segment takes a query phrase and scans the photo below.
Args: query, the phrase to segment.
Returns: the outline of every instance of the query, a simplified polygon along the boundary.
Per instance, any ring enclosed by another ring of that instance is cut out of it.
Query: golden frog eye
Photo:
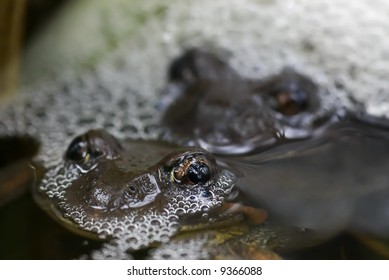
[[[317,84],[308,77],[297,72],[291,68],[285,68],[279,74],[270,77],[261,82],[256,88],[255,91],[263,95],[265,101],[267,101],[271,109],[287,117],[294,116],[304,112],[309,112],[313,113],[320,108],[320,99],[318,95],[322,93]]]
[[[202,156],[188,156],[182,158],[178,160],[173,168],[172,168],[170,176],[172,181],[185,184],[206,184],[212,177],[214,172],[213,169],[214,169],[212,164],[214,164]]]
[[[296,88],[295,89],[283,90],[276,92],[273,96],[274,99],[272,107],[277,111],[283,114],[289,116],[295,115],[307,109],[308,107],[308,98],[307,94],[303,91]]]

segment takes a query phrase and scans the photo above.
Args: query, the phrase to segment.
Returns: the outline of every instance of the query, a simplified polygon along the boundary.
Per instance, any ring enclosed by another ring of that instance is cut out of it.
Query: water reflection
[[[227,161],[243,174],[238,183],[240,190],[256,204],[261,205],[270,211],[271,216],[279,218],[288,224],[311,228],[332,229],[337,231],[348,230],[355,230],[385,237],[389,232],[389,206],[387,202],[389,198],[389,188],[387,171],[389,167],[389,124],[382,120],[365,119],[353,117],[333,126],[321,136],[303,141],[289,143],[264,152],[234,157]]]

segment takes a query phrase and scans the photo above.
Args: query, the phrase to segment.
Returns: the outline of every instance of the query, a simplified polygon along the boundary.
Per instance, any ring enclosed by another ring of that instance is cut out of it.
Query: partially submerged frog
[[[76,101],[79,95],[66,88],[67,95],[56,100],[51,94],[47,98],[52,107],[45,112],[39,102],[29,99],[11,111],[10,116],[0,126],[9,129],[15,125],[18,133],[23,132],[26,126],[29,134],[38,133],[44,149],[56,144],[55,154],[43,154],[37,159],[44,162],[47,171],[41,183],[34,188],[34,195],[39,204],[64,226],[87,237],[109,240],[102,249],[92,253],[91,258],[127,258],[136,250],[157,247],[149,257],[166,258],[167,253],[189,245],[207,254],[194,253],[191,257],[197,258],[278,257],[272,250],[282,246],[290,248],[307,237],[305,226],[327,229],[335,227],[334,232],[348,228],[350,221],[360,223],[362,228],[374,228],[365,223],[374,213],[374,225],[381,225],[372,232],[385,232],[386,224],[377,220],[377,212],[384,215],[385,205],[381,201],[371,214],[363,215],[364,200],[366,193],[376,199],[378,193],[387,192],[387,187],[377,175],[385,177],[388,131],[386,121],[348,114],[340,104],[328,102],[326,96],[328,92],[309,79],[290,68],[285,68],[280,74],[260,80],[249,80],[240,76],[217,56],[194,48],[174,61],[169,70],[169,82],[162,100],[158,105],[163,114],[160,125],[151,121],[150,125],[157,125],[165,141],[135,139],[132,131],[139,134],[138,124],[128,122],[128,115],[141,108],[142,96],[138,104],[131,103],[123,96],[98,87],[96,100],[108,100],[115,106],[95,107]],[[266,217],[266,212],[258,208],[265,206],[273,216],[286,216],[292,226],[301,226],[301,230],[281,228],[270,224],[259,225]],[[363,180],[343,181],[363,166],[366,159],[381,159],[368,162],[375,171],[363,173]],[[56,131],[61,120],[66,121],[65,129],[69,127],[75,131],[66,131],[64,140],[53,133],[46,139],[47,128]],[[95,109],[109,116],[108,130],[93,129],[108,121],[98,116],[95,121]],[[343,208],[322,206],[330,198],[347,204]],[[27,109],[26,117],[17,116],[18,108]],[[61,111],[63,104],[76,103],[65,111]],[[355,220],[355,211],[361,211],[363,219]],[[334,177],[330,171],[334,163],[338,172]],[[31,115],[40,120],[38,126],[30,120]],[[47,114],[54,114],[54,119],[45,123]],[[358,190],[357,194],[345,200],[353,192],[351,186]],[[354,164],[340,161],[339,158],[351,159]],[[270,255],[256,254],[265,248]],[[305,173],[306,167],[312,167],[315,172]],[[321,240],[314,235],[312,244],[316,244]],[[316,183],[319,174],[324,185]],[[244,254],[256,248],[249,257]],[[235,247],[240,247],[244,252],[236,252]],[[310,200],[312,192],[318,199]],[[183,255],[169,255],[174,259]],[[338,219],[334,212],[342,213]],[[326,180],[332,180],[330,185],[325,184]],[[354,207],[359,200],[361,207]],[[321,223],[311,223],[319,219]],[[331,217],[325,220],[325,214]],[[146,122],[151,120],[139,118]]]
[[[327,235],[311,232],[300,231],[296,228],[283,229],[272,225],[260,225],[267,217],[267,212],[261,209],[245,206],[233,201],[238,194],[234,188],[236,176],[229,167],[218,161],[205,149],[193,147],[182,147],[162,142],[152,141],[129,140],[121,141],[103,130],[91,130],[73,139],[64,156],[66,174],[72,174],[67,185],[53,186],[44,179],[42,185],[34,190],[34,195],[39,204],[51,215],[69,229],[88,238],[111,240],[100,250],[92,253],[92,258],[128,258],[135,250],[157,248],[149,252],[149,257],[154,258],[280,258],[272,249],[290,249],[295,247],[296,239],[301,243],[296,247],[301,248],[321,242]],[[255,242],[241,242],[239,237],[254,236]],[[177,247],[173,255],[171,251],[172,246]],[[263,237],[272,231],[273,236]],[[267,244],[269,238],[275,240]],[[187,255],[188,249],[193,254]],[[255,240],[255,236],[262,237]],[[187,248],[188,244],[193,248]]]
[[[305,139],[319,133],[344,115],[344,109],[329,98],[329,93],[324,89],[320,87],[309,78],[297,72],[293,68],[287,67],[278,74],[261,80],[253,80],[242,77],[223,61],[211,53],[195,48],[187,51],[173,62],[169,68],[168,75],[169,84],[164,92],[165,96],[161,103],[161,107],[166,107],[162,122],[170,133],[166,136],[194,145],[199,145],[214,153],[227,154],[240,154],[257,150],[261,150],[289,140]]]
[[[170,144],[153,141],[139,141],[133,140],[121,141],[103,130],[92,130],[75,138],[70,144],[64,157],[65,174],[72,177],[68,184],[54,186],[44,179],[42,186],[34,191],[37,201],[52,215],[74,231],[93,238],[119,238],[125,245],[121,244],[121,253],[149,246],[154,242],[166,242],[178,229],[180,216],[207,212],[220,205],[223,198],[230,193],[233,185],[231,172],[220,168],[211,154],[200,148],[184,148]]]
[[[273,76],[258,80],[244,78],[217,56],[197,48],[189,50],[172,62],[168,72],[168,84],[161,107],[165,107],[162,124],[166,129],[165,138],[179,139],[187,145],[198,145],[220,156],[243,174],[237,184],[240,190],[259,205],[264,205],[274,215],[278,215],[289,223],[306,227],[343,229],[350,228],[383,236],[389,233],[389,223],[385,222],[389,208],[385,202],[389,194],[386,171],[389,166],[389,124],[388,120],[370,116],[364,113],[361,104],[352,99],[355,111],[349,111],[336,98],[331,100],[331,93],[308,77],[288,67]]]

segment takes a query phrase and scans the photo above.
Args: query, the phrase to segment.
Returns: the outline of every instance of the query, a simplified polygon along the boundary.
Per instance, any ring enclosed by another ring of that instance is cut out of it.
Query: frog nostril
[[[202,192],[202,196],[208,198],[212,196],[212,194],[209,190],[205,190]]]
[[[131,185],[131,186],[128,187],[129,192],[132,193],[136,193],[136,187]]]
[[[132,209],[139,208],[154,202],[159,193],[161,192],[155,177],[149,174],[144,174],[139,176],[138,176],[131,179],[130,182],[124,184],[125,188],[120,194],[118,200],[118,204],[120,209]],[[127,177],[122,179],[128,180]]]

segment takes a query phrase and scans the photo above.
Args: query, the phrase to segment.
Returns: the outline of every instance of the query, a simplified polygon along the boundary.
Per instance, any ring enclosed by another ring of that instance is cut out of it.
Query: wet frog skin
[[[387,176],[389,145],[389,123],[387,119],[376,118],[363,113],[361,105],[354,101],[356,112],[346,110],[341,103],[327,101],[331,94],[308,77],[286,67],[278,74],[259,80],[247,79],[240,76],[217,56],[206,51],[195,48],[188,50],[171,63],[168,73],[168,84],[164,92],[166,99],[162,124],[168,131],[165,137],[178,139],[189,145],[198,145],[220,156],[242,174],[237,183],[239,189],[258,205],[262,205],[274,215],[281,217],[285,222],[310,228],[332,228],[339,231],[349,228],[383,236],[389,234],[389,225],[386,221],[388,189]]]
[[[283,69],[279,74],[260,80],[252,80],[241,77],[234,70],[215,55],[211,53],[195,48],[187,51],[171,63],[168,73],[168,85],[165,89],[161,107],[165,107],[162,123],[168,131],[167,138],[180,139],[184,144],[199,145],[213,153],[228,154],[239,154],[256,150],[265,149],[288,140],[303,139],[318,134],[329,125],[335,122],[344,114],[344,110],[337,104],[328,102],[328,92],[320,87],[307,77],[290,68]]]
[[[91,130],[77,137],[71,142],[64,156],[64,167],[69,173],[74,172],[74,177],[68,185],[56,190],[42,185],[34,191],[36,200],[56,219],[77,233],[93,238],[107,238],[122,242],[120,250],[124,257],[130,251],[146,247],[156,242],[165,242],[179,229],[181,216],[205,213],[220,206],[224,198],[231,192],[233,184],[233,174],[225,168],[221,168],[211,154],[200,148],[184,148],[171,144],[154,141],[131,140],[121,141],[103,130]]]
[[[68,186],[56,190],[42,185],[34,190],[35,199],[53,218],[69,229],[88,238],[109,240],[100,250],[94,252],[88,257],[97,258],[129,258],[130,254],[140,249],[149,249],[149,258],[265,258],[281,258],[272,250],[286,247],[287,251],[293,249],[297,241],[304,235],[305,242],[299,242],[298,249],[320,243],[329,236],[316,232],[302,232],[295,228],[277,229],[273,225],[261,224],[267,217],[266,211],[245,206],[235,202],[229,203],[230,199],[235,200],[237,193],[233,189],[236,176],[223,162],[219,162],[208,152],[201,148],[191,147],[185,148],[162,142],[152,141],[128,140],[122,141],[103,130],[90,130],[72,140],[64,156],[65,167],[68,173],[75,172],[75,177]],[[258,235],[257,245],[240,243],[240,239],[253,231]],[[267,246],[263,241],[264,232],[273,231],[272,243]],[[176,246],[175,254],[171,254],[171,248]],[[188,250],[193,254],[187,255]]]

